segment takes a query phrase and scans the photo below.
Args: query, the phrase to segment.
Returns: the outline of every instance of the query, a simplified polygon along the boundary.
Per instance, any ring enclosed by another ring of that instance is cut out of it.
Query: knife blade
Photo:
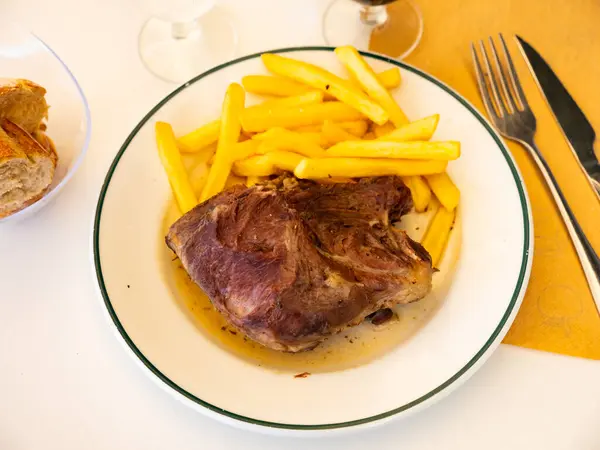
[[[569,144],[597,192],[600,194],[600,165],[594,151],[595,132],[590,122],[549,65],[535,49],[517,34],[516,38],[522,53],[536,82]]]

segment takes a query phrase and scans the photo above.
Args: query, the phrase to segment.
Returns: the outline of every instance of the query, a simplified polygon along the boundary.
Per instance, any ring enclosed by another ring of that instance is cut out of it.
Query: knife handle
[[[600,259],[579,224],[573,212],[569,206],[560,188],[547,163],[535,143],[533,139],[528,142],[523,142],[530,152],[540,171],[553,197],[560,214],[565,224],[578,256],[589,286],[592,295],[600,312]]]

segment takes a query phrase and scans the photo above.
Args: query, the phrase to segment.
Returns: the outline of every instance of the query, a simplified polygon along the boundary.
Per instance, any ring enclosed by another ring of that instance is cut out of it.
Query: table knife
[[[592,185],[600,195],[600,165],[594,151],[595,132],[587,118],[549,65],[535,49],[520,36],[516,36],[522,53],[538,85],[563,133]]]

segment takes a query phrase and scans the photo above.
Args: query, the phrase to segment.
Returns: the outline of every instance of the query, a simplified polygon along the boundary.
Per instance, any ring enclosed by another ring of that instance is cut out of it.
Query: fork
[[[501,64],[493,39],[489,36],[489,46],[495,70],[491,68],[490,59],[483,41],[479,41],[479,48],[483,61],[483,68],[474,43],[470,44],[475,68],[476,77],[486,110],[494,125],[501,135],[508,139],[518,142],[526,149],[536,164],[546,183],[569,233],[583,269],[592,295],[598,308],[600,308],[600,259],[585,235],[562,192],[545,159],[535,143],[536,119],[527,101],[502,34],[499,37],[505,64]]]

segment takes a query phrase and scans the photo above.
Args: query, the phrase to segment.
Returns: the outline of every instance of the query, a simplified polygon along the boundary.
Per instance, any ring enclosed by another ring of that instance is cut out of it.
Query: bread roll
[[[46,117],[48,108],[44,97],[45,89],[27,80],[0,81],[0,218],[10,215],[30,205],[40,199],[47,191],[52,181],[57,161],[57,155],[52,142],[43,131],[44,127],[41,121]]]
[[[0,79],[0,119],[7,119],[19,126],[29,133],[35,132],[39,127],[43,119],[47,118],[48,106],[45,99],[46,90],[41,86],[28,80],[20,79],[13,80],[9,79]]]

